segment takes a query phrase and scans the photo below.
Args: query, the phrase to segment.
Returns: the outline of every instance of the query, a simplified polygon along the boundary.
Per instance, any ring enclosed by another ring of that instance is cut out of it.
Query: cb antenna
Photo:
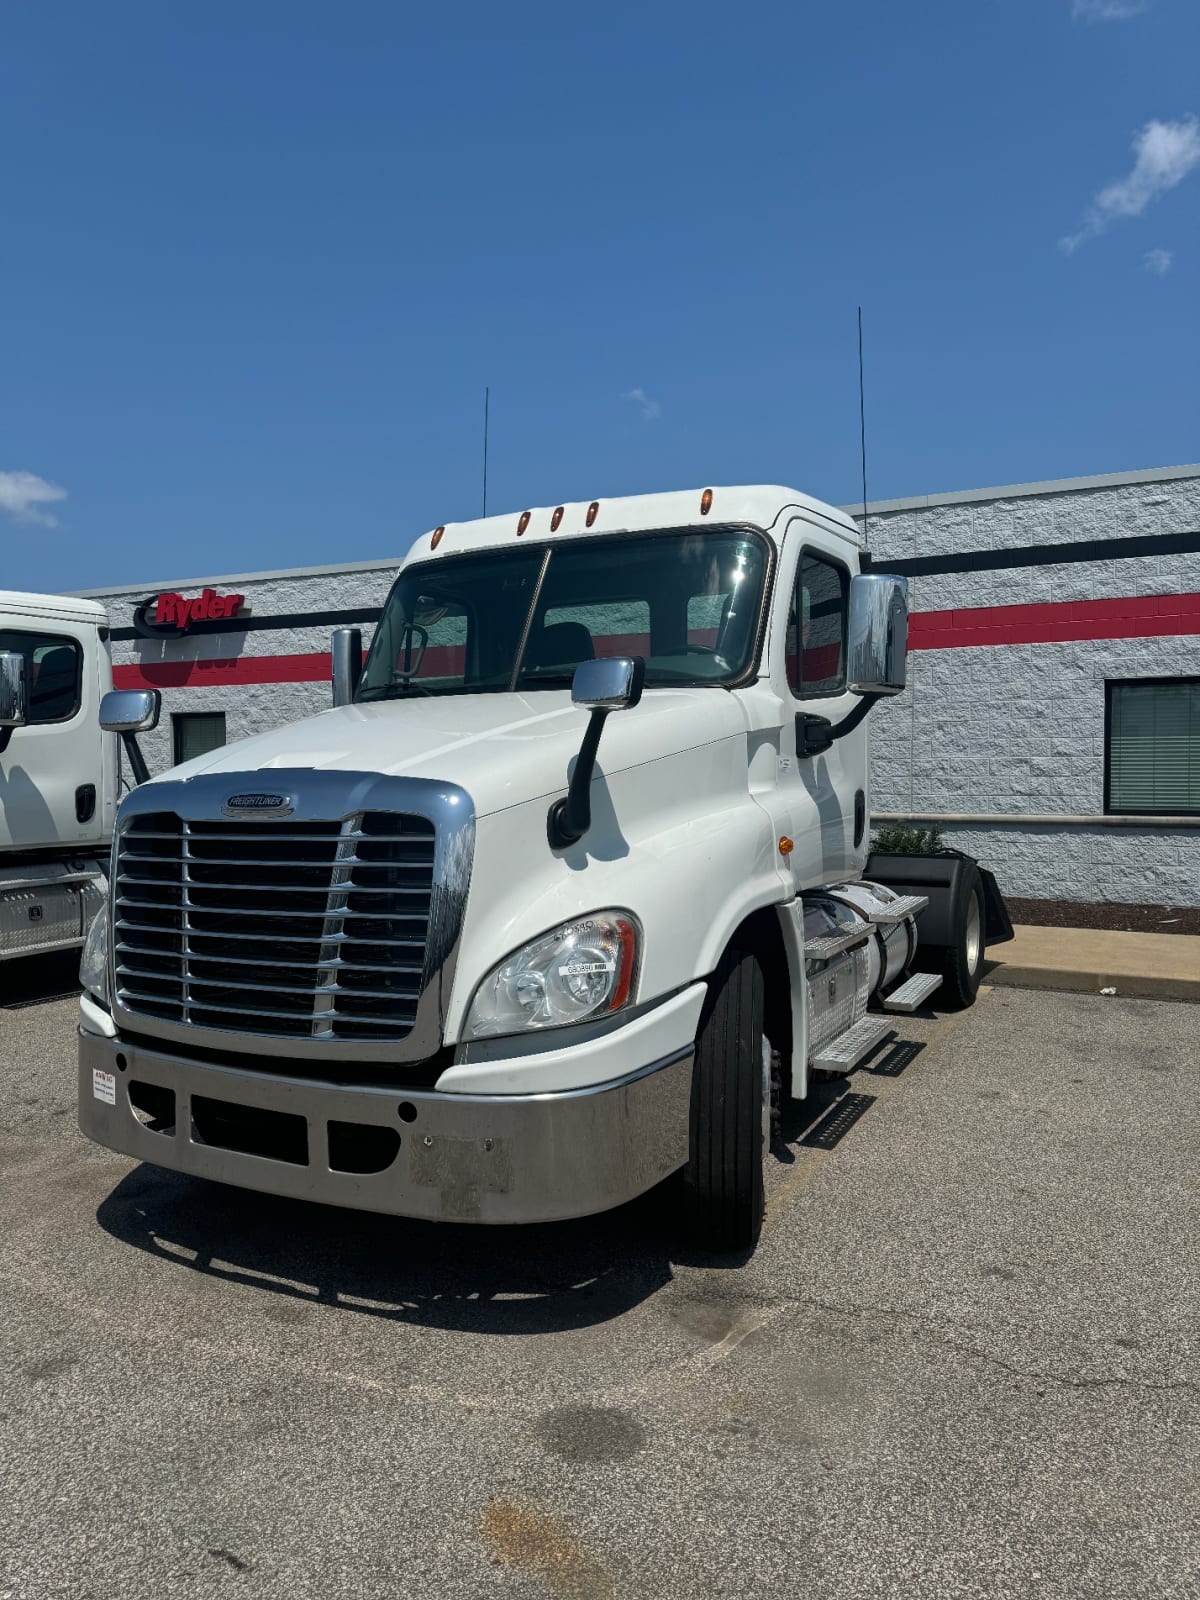
[[[858,306],[858,352],[860,403],[860,432],[863,512],[863,536],[864,548],[868,547],[867,530],[867,470],[865,420],[865,398],[863,348],[863,316],[862,307]]]
[[[487,514],[487,488],[488,454],[489,409],[490,395],[490,387],[485,387],[485,397],[483,443],[482,505],[482,514],[485,518]]]

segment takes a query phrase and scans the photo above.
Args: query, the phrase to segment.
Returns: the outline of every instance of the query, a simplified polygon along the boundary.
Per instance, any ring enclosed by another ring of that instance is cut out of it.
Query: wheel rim
[[[982,916],[979,895],[974,890],[971,895],[967,914],[965,936],[967,966],[970,973],[974,973],[979,964],[982,950]]]

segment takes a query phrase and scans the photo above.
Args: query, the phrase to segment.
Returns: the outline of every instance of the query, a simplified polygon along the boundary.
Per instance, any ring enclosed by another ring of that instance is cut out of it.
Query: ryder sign
[[[136,609],[134,620],[138,632],[148,637],[180,635],[188,631],[194,623],[222,621],[238,617],[244,604],[244,594],[221,595],[206,587],[198,598],[187,598],[175,592],[164,592],[150,598]]]

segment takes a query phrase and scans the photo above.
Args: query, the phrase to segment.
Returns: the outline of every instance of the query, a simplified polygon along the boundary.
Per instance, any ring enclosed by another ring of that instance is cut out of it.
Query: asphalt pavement
[[[758,1253],[744,1265],[716,1266],[681,1250],[661,1195],[602,1219],[518,1231],[424,1226],[263,1198],[142,1167],[85,1143],[74,1128],[74,1003],[53,1000],[0,1011],[0,1590],[4,1600],[219,1596],[519,1600],[788,1595],[1130,1600],[1200,1595],[1200,1375],[1197,1371],[1198,1112],[1197,1008],[1168,1002],[988,989],[970,1013],[898,1020],[903,1042],[790,1119],[770,1174],[768,1219]]]

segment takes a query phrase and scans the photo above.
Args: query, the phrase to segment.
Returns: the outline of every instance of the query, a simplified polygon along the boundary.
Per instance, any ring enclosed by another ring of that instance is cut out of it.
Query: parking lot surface
[[[1197,1370],[1199,1010],[1188,1005],[990,989],[967,1014],[902,1020],[907,1048],[823,1089],[816,1106],[791,1119],[770,1175],[767,1225],[757,1254],[743,1266],[715,1266],[682,1250],[661,1195],[606,1218],[520,1231],[424,1226],[264,1198],[142,1167],[85,1143],[75,1130],[75,1004],[67,999],[0,1010],[0,1596],[7,1600],[244,1595],[606,1600],[677,1596],[1157,1597],[1200,1595],[1200,1375]]]

